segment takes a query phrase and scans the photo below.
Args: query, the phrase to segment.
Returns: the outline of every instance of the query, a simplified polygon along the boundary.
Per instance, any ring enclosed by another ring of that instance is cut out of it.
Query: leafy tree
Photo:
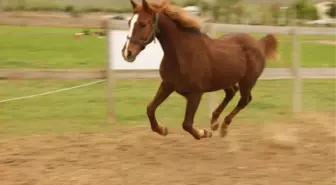
[[[182,6],[195,6],[199,5],[200,1],[201,0],[188,0],[182,4],[184,5]]]
[[[220,17],[220,13],[221,7],[217,4],[215,4],[212,8],[212,14],[214,21],[218,21],[219,17]]]
[[[327,11],[327,15],[331,17],[332,18],[336,18],[336,3],[330,3]]]
[[[211,10],[211,4],[210,6],[209,2],[205,1],[201,1],[200,4],[200,8],[202,12],[206,12],[210,10]]]
[[[279,20],[281,12],[281,8],[280,10],[281,5],[279,3],[275,3],[271,5],[270,8],[270,12],[273,20],[273,24],[276,25],[280,24],[279,23]]]
[[[311,6],[306,7],[305,14],[305,18],[310,20],[314,20],[318,19],[318,14],[317,10],[315,6],[309,5]]]
[[[304,17],[304,12],[307,2],[307,0],[300,0],[298,1],[294,4],[293,8],[296,13],[296,17],[301,19],[302,18]]]
[[[318,18],[318,15],[317,10],[313,3],[311,1],[307,0],[298,0],[300,1],[296,2],[292,8],[296,11],[296,17],[299,19],[308,19],[313,20]]]
[[[212,14],[215,21],[217,21],[224,11],[228,19],[229,13],[228,15],[229,11],[231,14],[231,7],[239,2],[241,0],[216,0],[212,8]]]
[[[241,5],[236,6],[232,7],[232,13],[235,14],[236,18],[236,22],[239,23],[241,23],[241,21],[246,12],[245,9],[245,7]]]

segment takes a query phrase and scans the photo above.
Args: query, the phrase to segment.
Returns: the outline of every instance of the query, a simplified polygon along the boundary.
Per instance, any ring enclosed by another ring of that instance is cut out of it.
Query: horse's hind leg
[[[185,117],[183,123],[183,129],[191,134],[194,138],[198,140],[202,138],[208,138],[212,136],[212,134],[211,132],[204,129],[202,129],[200,130],[193,127],[194,119],[196,112],[199,106],[200,100],[201,102],[202,93],[191,93],[187,95],[185,95],[185,96],[187,100],[187,104],[186,108]]]
[[[234,85],[235,86],[225,89],[224,88],[225,94],[225,98],[223,100],[213,112],[212,115],[211,124],[211,128],[214,132],[215,131],[218,129],[219,125],[218,119],[220,115],[226,107],[230,101],[234,98],[235,95],[238,90],[238,86]]]
[[[226,136],[227,132],[227,128],[230,123],[231,123],[233,118],[242,110],[249,104],[252,99],[251,91],[254,85],[254,83],[250,83],[242,82],[240,83],[239,84],[239,88],[241,96],[239,101],[235,108],[231,111],[229,115],[225,117],[223,124],[221,126],[220,130],[220,134],[222,137]]]

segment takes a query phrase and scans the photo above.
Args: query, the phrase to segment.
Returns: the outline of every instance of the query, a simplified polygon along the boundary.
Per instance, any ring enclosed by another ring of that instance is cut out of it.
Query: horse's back
[[[243,50],[244,51],[248,67],[247,71],[248,70],[255,72],[255,76],[259,76],[262,72],[264,68],[265,62],[265,58],[263,54],[263,50],[260,40],[253,37],[247,34],[243,33],[237,33],[235,34],[223,35],[217,39],[226,42],[233,42],[239,45]]]
[[[252,48],[257,49],[261,49],[260,47],[259,40],[258,40],[247,34],[243,33],[235,33],[237,34],[233,34],[223,35],[218,38],[220,40],[228,42],[234,42],[240,45],[241,46],[247,47],[251,49]]]

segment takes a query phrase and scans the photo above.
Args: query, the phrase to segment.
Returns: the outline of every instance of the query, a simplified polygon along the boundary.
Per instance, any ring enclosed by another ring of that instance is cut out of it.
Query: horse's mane
[[[186,11],[182,8],[178,6],[170,4],[168,0],[163,0],[162,3],[159,4],[149,3],[150,8],[156,13],[163,13],[170,18],[176,22],[180,25],[186,28],[189,28],[199,30],[201,29],[201,23],[200,18]]]

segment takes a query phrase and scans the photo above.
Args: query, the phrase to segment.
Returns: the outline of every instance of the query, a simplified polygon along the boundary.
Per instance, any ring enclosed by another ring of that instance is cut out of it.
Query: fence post
[[[115,123],[116,121],[114,106],[114,81],[115,81],[113,65],[113,60],[112,62],[113,57],[110,56],[113,48],[112,49],[112,44],[109,44],[112,42],[112,38],[111,31],[113,31],[115,29],[111,20],[111,18],[108,18],[107,22],[107,26],[106,31],[107,29],[106,36],[106,57],[107,67],[106,71],[107,75],[107,104],[108,102],[107,109],[107,119],[108,123]]]
[[[212,113],[215,109],[217,105],[218,101],[216,94],[216,92],[213,92],[209,94],[209,117],[212,118]],[[216,37],[216,33],[215,24],[207,23],[209,24],[205,24],[204,30],[203,30],[208,36],[213,38]]]
[[[302,84],[301,79],[300,69],[301,65],[300,59],[301,51],[301,44],[299,36],[296,28],[295,26],[292,30],[292,62],[293,82],[293,87],[292,104],[293,112],[296,113],[300,112],[302,110],[301,87]]]

